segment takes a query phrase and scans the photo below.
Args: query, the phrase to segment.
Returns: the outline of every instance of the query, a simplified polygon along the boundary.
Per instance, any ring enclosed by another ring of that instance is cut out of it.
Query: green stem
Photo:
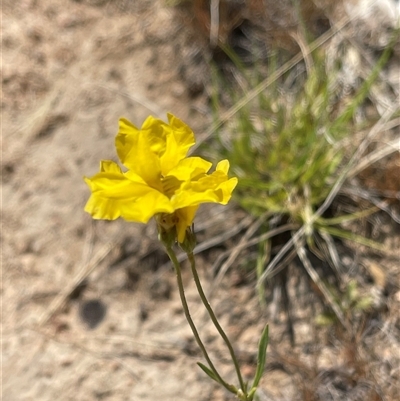
[[[166,251],[175,268],[179,293],[182,305],[184,310],[185,316],[190,326],[196,341],[202,352],[210,368],[213,372],[218,380],[226,389],[236,395],[238,391],[235,386],[229,384],[224,381],[218,373],[209,356],[203,343],[200,338],[199,334],[195,325],[191,317],[185,294],[183,284],[181,269],[179,262],[172,248],[166,247]]]
[[[208,301],[204,292],[196,269],[194,256],[193,253],[188,253],[188,257],[191,265],[192,272],[196,286],[202,301],[214,325],[223,339],[225,343],[229,350],[232,360],[233,361],[241,389],[245,396],[246,392],[246,387],[242,377],[237,359],[232,346],[226,334],[219,323]]]

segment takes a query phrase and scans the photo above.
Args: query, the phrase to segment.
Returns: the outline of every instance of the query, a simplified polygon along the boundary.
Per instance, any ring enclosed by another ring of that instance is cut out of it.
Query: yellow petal
[[[187,152],[191,146],[195,145],[195,139],[194,134],[190,127],[183,122],[178,118],[171,113],[167,113],[169,125],[173,132],[177,142],[178,146],[181,150],[185,152],[183,156],[186,156]]]
[[[189,157],[182,160],[170,171],[169,170],[168,176],[173,176],[182,181],[195,180],[199,176],[201,176],[208,172],[212,165],[213,164],[199,157]]]
[[[191,206],[199,205],[203,203],[219,203],[223,201],[224,197],[222,191],[214,190],[206,190],[199,192],[197,192],[192,189],[187,189],[178,191],[171,199],[172,204],[175,209],[183,208]]]
[[[228,159],[227,161],[226,159],[219,162],[216,167],[216,171],[220,171],[224,173],[225,174],[227,174],[229,170],[230,165]]]
[[[227,181],[220,184],[218,188],[218,190],[222,191],[222,200],[218,203],[225,205],[228,203],[231,198],[233,190],[234,190],[237,185],[238,181],[238,180],[235,176]]]
[[[159,157],[165,152],[166,146],[166,137],[169,127],[165,122],[160,119],[154,118],[153,116],[149,116],[142,125],[141,130],[147,138],[149,144],[152,151]]]
[[[161,156],[161,169],[164,176],[168,174],[181,160],[185,158],[190,147],[194,145],[195,141],[193,131],[179,119],[172,114],[168,113],[169,124],[166,129],[166,145],[164,153]]]
[[[102,160],[100,163],[100,172],[106,172],[118,174],[123,174],[118,164],[113,161],[109,160]]]
[[[114,220],[120,217],[128,221],[146,223],[155,215],[159,213],[171,213],[173,210],[168,199],[158,192],[159,193],[149,193],[140,198],[125,199],[105,198],[96,194],[91,195],[85,207],[85,211],[92,215],[93,219],[99,219]]]
[[[195,206],[186,207],[181,209],[178,209],[175,213],[178,218],[178,221],[176,225],[177,235],[178,242],[182,243],[184,241],[186,229],[192,225],[195,215],[199,206],[195,204]]]
[[[175,137],[171,131],[168,131],[166,137],[166,147],[164,153],[161,155],[160,160],[161,171],[164,176],[168,174],[168,172],[176,166],[181,159],[186,156],[179,154],[178,144]]]
[[[85,211],[89,213],[96,219],[105,219],[112,220],[121,217],[127,220],[146,223],[151,217],[157,213],[170,213],[174,211],[170,201],[165,195],[158,191],[141,182],[135,182],[129,179],[123,174],[115,163],[111,162],[102,162],[102,171],[91,178],[84,178],[92,192],[92,194],[85,207]]]
[[[166,134],[169,127],[165,122],[152,116],[148,116],[143,123],[141,128],[139,129],[127,119],[123,118],[119,119],[119,131],[116,140],[116,142],[120,141],[119,145],[118,154],[121,160],[127,155],[132,147],[134,136],[140,132],[143,132],[149,143],[152,151],[158,155],[162,154],[165,150]]]
[[[194,180],[187,184],[187,188],[199,193],[209,191],[209,190],[214,191],[218,189],[224,183],[228,182],[228,178],[226,173],[220,170],[215,170],[212,174],[201,176],[198,180]],[[232,189],[233,190],[237,182],[237,178],[233,178],[231,182],[235,184]],[[186,188],[181,188],[184,189]]]
[[[118,156],[122,163],[125,165],[126,159],[134,143],[135,136],[139,134],[139,129],[128,120],[124,118],[119,118],[119,130],[115,140],[115,144]]]
[[[178,165],[171,170],[166,177],[162,180],[163,184],[163,193],[167,195],[168,197],[172,197],[175,192],[178,191],[183,182],[187,181],[196,180],[204,176],[213,164],[199,157],[190,157],[184,159],[180,161]]]
[[[121,171],[119,172],[101,172],[90,178],[84,178],[93,193],[97,193],[109,198],[118,198],[142,196],[147,193],[149,188],[146,184],[133,182],[125,177]]]
[[[152,151],[149,137],[145,131],[140,131],[126,119],[120,119],[120,128],[115,141],[116,149],[122,163],[134,173],[138,175],[150,186],[158,190],[162,191],[161,180],[160,158]]]
[[[228,180],[226,174],[220,171],[215,171],[213,174],[205,176],[196,181],[184,182],[171,199],[171,201],[175,209],[191,206],[198,205],[202,203],[214,203],[227,204],[231,197],[232,192],[237,184],[237,178],[232,178]]]

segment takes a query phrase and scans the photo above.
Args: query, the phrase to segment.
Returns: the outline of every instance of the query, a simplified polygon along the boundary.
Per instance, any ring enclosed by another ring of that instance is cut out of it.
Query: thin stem
[[[241,389],[245,395],[246,393],[246,388],[242,377],[237,359],[232,346],[226,334],[219,323],[208,301],[204,292],[196,269],[194,256],[193,253],[189,253],[188,258],[190,262],[192,272],[196,286],[202,301],[214,325],[223,339],[225,343],[229,350],[232,360],[233,361]]]
[[[166,251],[175,268],[179,293],[182,305],[184,310],[185,316],[190,326],[196,341],[202,352],[210,368],[213,372],[217,378],[221,385],[222,385],[229,391],[237,395],[237,391],[236,387],[227,383],[222,379],[212,362],[200,337],[196,327],[191,317],[185,294],[183,284],[182,276],[181,272],[181,268],[176,256],[175,252],[170,248],[166,247]]]

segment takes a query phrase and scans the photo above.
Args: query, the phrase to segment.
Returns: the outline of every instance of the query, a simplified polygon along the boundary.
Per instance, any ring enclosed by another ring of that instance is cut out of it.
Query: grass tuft
[[[214,70],[214,91],[212,103],[216,121],[225,108],[237,104],[241,106],[227,123],[217,131],[216,143],[206,151],[218,153],[218,157],[230,159],[232,173],[240,178],[236,194],[236,201],[253,216],[281,216],[281,224],[292,223],[304,228],[305,240],[309,250],[335,268],[335,275],[340,271],[340,262],[333,237],[354,242],[379,251],[385,251],[382,245],[364,236],[348,230],[343,227],[346,222],[366,218],[378,211],[378,207],[371,207],[364,210],[338,214],[338,209],[332,206],[321,216],[315,218],[316,210],[323,204],[343,173],[342,168],[346,161],[356,150],[359,143],[359,132],[371,127],[378,119],[378,112],[375,121],[359,120],[360,111],[380,73],[390,57],[391,49],[389,45],[382,53],[376,64],[348,102],[344,101],[337,92],[338,82],[338,70],[328,69],[324,49],[317,49],[308,55],[307,62],[292,69],[273,82],[254,99],[243,105],[242,101],[266,76],[273,76],[280,67],[277,55],[272,53],[266,70],[262,65],[248,71],[231,49],[225,49],[235,65],[235,72],[232,76],[222,75]],[[259,256],[256,260],[255,267],[257,277],[265,277],[265,267],[270,258],[264,251],[272,249],[265,242],[259,245]],[[318,287],[324,285],[318,276]],[[332,307],[332,296],[326,303]],[[259,297],[264,297],[261,285]],[[265,226],[269,228],[268,217]]]

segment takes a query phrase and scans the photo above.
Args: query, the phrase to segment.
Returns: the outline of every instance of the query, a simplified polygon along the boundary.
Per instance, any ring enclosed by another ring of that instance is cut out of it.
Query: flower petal
[[[194,134],[190,127],[183,122],[178,118],[171,113],[167,113],[169,125],[173,132],[177,143],[179,148],[183,152],[186,157],[187,152],[195,143],[195,139]]]
[[[101,164],[102,171],[91,178],[84,178],[93,193],[85,206],[85,211],[91,214],[93,218],[113,220],[122,217],[127,220],[146,223],[151,217],[157,213],[172,213],[174,210],[169,199],[165,195],[158,191],[141,182],[136,182],[129,179],[124,175],[116,164],[112,162],[106,161]]]
[[[238,180],[235,176],[227,181],[224,182],[219,185],[218,190],[218,191],[222,191],[222,199],[219,203],[223,205],[226,205],[229,201],[231,199],[232,193],[236,186],[237,186]]]
[[[92,193],[85,207],[85,211],[92,215],[94,219],[114,220],[120,217],[128,221],[143,223],[147,223],[156,213],[171,213],[172,209],[168,200],[162,197],[162,194],[150,193],[140,198],[126,199],[119,199],[105,198]],[[164,207],[162,206],[162,202],[164,202]]]
[[[141,130],[147,138],[152,151],[159,157],[165,152],[166,146],[166,138],[169,127],[165,122],[160,119],[154,118],[153,116],[149,116],[142,125]]]
[[[171,170],[166,177],[162,180],[163,186],[163,193],[170,197],[176,192],[185,181],[196,180],[206,175],[207,172],[213,164],[199,157],[190,157],[184,159],[180,161],[178,165]]]
[[[214,203],[227,204],[231,197],[232,192],[237,184],[237,178],[232,178],[228,180],[227,175],[221,171],[216,171],[210,175],[207,175],[201,178],[197,181],[185,182],[171,199],[171,201],[175,209],[198,205],[202,203]]]
[[[120,128],[115,141],[116,149],[122,163],[128,168],[143,179],[147,184],[155,189],[162,191],[160,162],[159,158],[155,152],[151,149],[151,140],[153,137],[146,135],[146,131],[139,130],[127,120],[122,118],[120,121]],[[144,123],[149,124],[145,122],[150,119],[150,116]]]
[[[166,137],[166,145],[164,153],[161,156],[161,169],[164,176],[168,174],[187,154],[189,148],[195,144],[195,140],[193,131],[179,119],[172,114],[168,113],[169,126],[167,126]]]
[[[173,176],[182,181],[187,181],[191,179],[194,180],[199,176],[201,176],[208,172],[212,165],[213,164],[199,157],[189,157],[180,161],[173,169],[169,171],[168,176]]]
[[[119,130],[115,140],[115,144],[118,156],[122,163],[125,165],[126,160],[129,153],[134,143],[135,136],[139,135],[139,129],[128,120],[124,118],[119,118]]]
[[[200,205],[196,205],[194,206],[187,207],[180,209],[178,209],[175,213],[178,218],[178,221],[176,225],[177,237],[179,243],[183,242],[185,238],[186,229],[192,225],[195,215],[199,206]]]
[[[219,162],[216,167],[216,171],[221,171],[225,174],[227,174],[229,170],[230,164],[228,160],[226,159]]]
[[[106,172],[118,174],[122,174],[121,168],[120,168],[118,164],[113,161],[109,160],[102,160],[100,163],[100,172]]]

